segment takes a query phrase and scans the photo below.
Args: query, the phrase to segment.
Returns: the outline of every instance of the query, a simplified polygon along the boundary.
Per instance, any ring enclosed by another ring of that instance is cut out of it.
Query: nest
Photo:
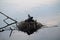
[[[34,33],[35,32],[43,26],[42,24],[37,22],[37,21],[28,22],[24,21],[20,22],[17,26],[19,31],[25,32],[29,35]]]

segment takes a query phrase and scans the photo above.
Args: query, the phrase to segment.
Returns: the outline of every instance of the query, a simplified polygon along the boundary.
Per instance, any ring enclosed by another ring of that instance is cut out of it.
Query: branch
[[[15,24],[15,22],[10,24],[9,24],[1,28],[0,29],[6,28],[6,27],[11,25],[14,24]]]
[[[13,31],[14,30],[10,27],[11,32],[10,33],[9,37],[10,37]]]
[[[5,20],[9,19],[7,18],[3,20],[7,25],[9,24],[5,21]]]
[[[7,17],[7,18],[3,20],[7,25],[1,28],[0,29],[2,29],[7,27],[13,24],[17,24],[17,21],[8,16],[1,12],[0,13],[6,17]],[[9,19],[13,21],[15,22],[9,24],[5,21],[8,19]]]
[[[10,19],[13,21],[17,22],[17,21],[8,16],[1,12],[0,11],[1,14]]]
[[[2,32],[6,30],[0,29],[0,32]]]

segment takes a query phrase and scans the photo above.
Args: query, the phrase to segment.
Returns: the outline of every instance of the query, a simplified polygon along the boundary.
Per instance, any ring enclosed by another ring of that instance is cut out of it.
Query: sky
[[[24,21],[25,19],[27,19],[27,16],[29,14],[34,17],[34,19],[43,24],[48,26],[51,26],[51,25],[60,25],[60,0],[0,0],[0,12],[2,12],[4,13],[10,17],[18,21],[21,22],[21,21]],[[5,18],[3,15],[0,14],[0,25],[1,27],[7,24],[4,24],[4,22],[2,21]],[[15,33],[13,36],[15,35],[15,37],[21,33],[22,35],[25,35],[20,32]],[[2,36],[3,34],[6,33],[5,31],[4,33],[0,33],[1,36],[0,36],[2,38],[1,40],[5,40],[2,37],[4,36]],[[11,21],[10,20],[7,20],[9,24]],[[45,30],[51,30],[51,29],[45,29]],[[53,30],[59,29],[57,28]],[[7,34],[9,34],[9,32],[7,32]],[[32,39],[34,40],[32,35]],[[41,33],[42,35],[41,36],[43,36],[43,34]],[[23,39],[24,37],[22,37]],[[49,34],[50,32],[48,33]],[[14,37],[11,37],[14,38]],[[44,31],[43,31],[44,32]],[[59,32],[59,31],[58,31]],[[53,32],[52,32],[53,33]],[[1,34],[2,34],[2,35]],[[37,34],[36,34],[37,35]],[[51,35],[51,34],[50,34]],[[5,35],[6,36],[6,35]],[[5,37],[4,37],[5,38]],[[19,39],[19,38],[18,38]],[[31,39],[31,38],[30,38]],[[6,39],[7,40],[7,39]],[[12,40],[13,40],[13,39]],[[16,39],[17,40],[17,39]],[[39,40],[39,39],[38,39]]]
[[[26,19],[28,14],[29,14],[34,17],[34,19],[46,25],[54,25],[60,23],[60,0],[0,0],[0,11],[15,19],[19,21]]]

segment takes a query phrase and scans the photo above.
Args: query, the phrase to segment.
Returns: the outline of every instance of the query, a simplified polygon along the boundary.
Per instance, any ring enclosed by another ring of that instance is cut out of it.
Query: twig
[[[0,11],[1,14],[10,19],[16,22],[17,22],[17,21],[8,16],[1,12]]]
[[[0,29],[6,28],[7,27],[13,24],[16,24],[17,22],[17,21],[8,16],[1,12],[0,13],[6,17],[7,17],[7,18],[3,20],[7,25],[1,28]],[[9,19],[15,22],[9,24],[4,20],[6,20]]]
[[[9,37],[11,37],[11,35],[14,29],[13,29],[10,27],[11,32],[10,33]]]
[[[15,24],[15,22],[10,24],[9,24],[1,28],[0,29],[6,28],[6,27],[11,25],[14,24]]]
[[[9,24],[5,21],[5,20],[9,19],[7,18],[3,20],[7,25]]]

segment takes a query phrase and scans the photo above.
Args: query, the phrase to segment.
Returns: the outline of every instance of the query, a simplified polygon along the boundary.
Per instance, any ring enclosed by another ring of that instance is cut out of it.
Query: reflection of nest
[[[39,29],[43,26],[42,24],[35,21],[33,22],[29,22],[21,21],[23,22],[19,23],[17,27],[18,27],[19,31],[21,31],[25,32],[29,35],[33,33]]]

